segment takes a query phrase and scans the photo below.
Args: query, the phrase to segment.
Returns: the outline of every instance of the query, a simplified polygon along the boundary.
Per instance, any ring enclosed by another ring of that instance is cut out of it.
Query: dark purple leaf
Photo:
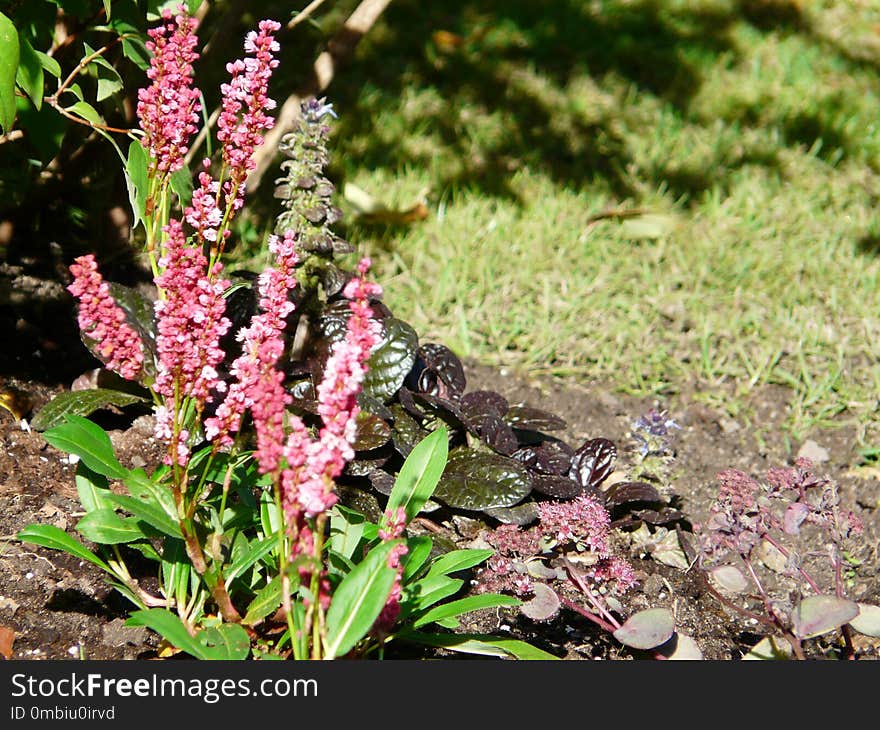
[[[357,397],[357,403],[361,410],[376,415],[386,421],[392,421],[394,416],[391,410],[380,401],[360,391]]]
[[[397,393],[397,397],[400,403],[407,412],[413,417],[420,420],[424,419],[427,415],[423,409],[421,409],[415,401],[413,393],[405,386],[400,388]]]
[[[517,448],[518,443],[512,429],[503,421],[498,417],[491,414],[484,416],[480,428],[480,438],[489,446],[496,451],[506,456],[512,455]]]
[[[418,336],[410,325],[400,319],[388,318],[383,320],[384,332],[382,340],[373,351],[367,363],[368,370],[363,383],[363,392],[383,402],[388,402],[401,387],[415,360]]]
[[[505,415],[505,420],[513,427],[517,429],[544,432],[565,429],[567,424],[563,419],[549,412],[521,404],[510,407]]]
[[[458,448],[451,452],[443,475],[433,496],[451,507],[469,510],[482,510],[498,507],[510,507],[522,501],[531,491],[532,485],[530,476],[524,467],[514,460],[500,455],[476,451],[466,448]]]
[[[582,493],[583,489],[580,484],[565,476],[539,474],[532,472],[532,482],[534,490],[548,496],[558,499],[566,500],[574,498]]]
[[[310,379],[306,380],[301,380],[290,385],[286,386],[286,391],[293,398],[289,406],[295,409],[302,410],[314,414],[318,414],[318,404],[314,388]]]
[[[370,472],[383,466],[387,463],[391,455],[387,449],[381,448],[372,452],[361,452],[357,454],[355,458],[347,464],[345,471],[346,475],[357,477],[369,476]]]
[[[664,501],[659,492],[650,484],[643,482],[619,482],[605,491],[605,499],[609,507],[632,502],[644,502],[655,503]]]
[[[464,392],[466,385],[466,378],[461,361],[448,347],[434,343],[424,343],[418,350],[419,358],[415,369],[419,391],[447,398],[457,398]]]
[[[485,415],[494,415],[503,419],[509,408],[508,401],[497,392],[485,390],[479,390],[464,394],[458,403],[466,417],[479,423]]]
[[[514,452],[512,456],[532,470],[543,474],[559,476],[569,476],[570,469],[574,452],[568,445],[561,441],[555,440],[547,440],[535,445],[524,446]]]
[[[570,476],[581,484],[584,488],[597,487],[612,473],[618,450],[612,441],[602,438],[598,438],[586,441],[575,453],[572,459]]]
[[[378,448],[384,445],[391,439],[392,431],[389,425],[380,417],[362,410],[358,415],[356,422],[356,432],[353,447],[356,451],[367,451]]]
[[[422,428],[416,420],[412,418],[406,410],[400,404],[393,404],[389,409],[393,417],[392,441],[396,450],[405,458],[424,437],[428,435],[428,431]]]
[[[439,396],[433,396],[428,394],[418,393],[414,393],[413,398],[419,404],[427,407],[430,413],[443,420],[456,429],[465,429],[465,418],[461,410],[456,402]]]
[[[395,478],[388,473],[380,469],[374,469],[366,475],[375,490],[387,496],[390,495],[395,483]]]

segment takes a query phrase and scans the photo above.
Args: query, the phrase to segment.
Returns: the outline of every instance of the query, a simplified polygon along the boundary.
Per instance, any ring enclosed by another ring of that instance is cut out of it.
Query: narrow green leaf
[[[144,626],[156,632],[172,645],[198,659],[208,659],[210,652],[190,635],[180,618],[166,609],[158,608],[134,611],[126,622],[126,626]]]
[[[281,576],[275,576],[272,581],[259,591],[248,607],[243,623],[247,625],[254,625],[266,617],[275,612],[282,602]]]
[[[388,564],[388,555],[401,541],[387,541],[375,546],[367,555],[346,577],[336,589],[326,617],[327,639],[324,656],[330,659],[346,654],[369,631],[385,604],[394,582],[396,573]]]
[[[457,593],[465,582],[460,579],[454,579],[444,575],[438,575],[425,578],[405,586],[403,605],[410,613],[423,610],[440,601]]]
[[[57,550],[61,550],[73,556],[91,563],[111,574],[113,574],[108,564],[78,541],[59,528],[51,525],[29,525],[18,533],[17,538],[23,542],[34,544]]]
[[[142,520],[167,536],[182,538],[182,534],[179,524],[171,520],[163,509],[155,503],[148,503],[130,496],[111,493],[109,499],[115,504],[131,513],[136,518]]]
[[[37,110],[41,108],[43,99],[44,81],[43,68],[39,57],[27,39],[19,35],[20,54],[19,65],[16,75],[16,82],[31,100]]]
[[[430,623],[458,616],[476,610],[506,606],[514,606],[522,604],[520,600],[511,596],[499,594],[486,593],[467,597],[437,606],[418,618],[413,624],[414,629]]]
[[[147,537],[138,526],[136,520],[122,518],[111,508],[104,508],[88,512],[76,525],[77,531],[87,539],[95,543],[111,545],[125,543]]]
[[[364,534],[366,518],[356,511],[344,508],[340,505],[335,505],[330,514],[330,538],[329,543],[330,549],[347,559],[351,559]]]
[[[408,552],[402,559],[403,572],[402,579],[404,584],[408,583],[420,570],[428,559],[433,548],[433,539],[427,536],[416,536],[407,540]]]
[[[397,639],[419,644],[452,650],[465,653],[507,658],[511,657],[522,660],[557,660],[557,657],[527,643],[519,640],[494,637],[490,635],[438,633],[432,634],[415,631],[406,631],[396,635]]]
[[[150,69],[150,62],[151,54],[147,49],[142,39],[135,37],[127,37],[122,40],[123,55],[144,71]]]
[[[3,133],[9,133],[14,123],[16,111],[15,84],[20,56],[19,36],[11,20],[0,12],[0,127]]]
[[[278,542],[276,535],[271,535],[261,540],[252,542],[247,552],[243,553],[237,558],[232,563],[226,571],[224,571],[224,575],[227,586],[237,577],[269,553],[277,546]]]
[[[471,568],[483,562],[493,555],[494,550],[489,549],[464,549],[452,551],[441,556],[431,563],[427,576],[444,575]]]
[[[396,481],[388,500],[387,508],[393,516],[401,506],[405,509],[407,523],[415,517],[432,495],[445,468],[448,452],[448,435],[445,427],[440,427],[420,442],[410,453],[400,470]]]
[[[48,443],[61,450],[79,456],[88,468],[95,472],[114,479],[122,479],[130,473],[116,459],[111,441],[105,431],[97,425],[85,418],[75,415],[68,415],[65,423],[45,432],[43,436]]]
[[[106,408],[110,406],[123,407],[137,403],[145,403],[146,399],[137,395],[107,388],[92,389],[77,391],[68,391],[58,394],[34,415],[30,422],[31,427],[37,431],[44,431],[63,424],[69,415],[87,416],[97,410]]]
[[[155,481],[141,469],[135,469],[127,474],[123,481],[132,496],[139,500],[153,504],[162,510],[167,517],[174,523],[178,522],[177,508],[170,490],[165,486]],[[158,477],[156,472],[153,477]]]
[[[134,139],[129,147],[126,165],[124,170],[129,199],[133,214],[133,225],[137,226],[140,221],[144,219],[149,186],[148,171],[148,160],[146,151],[140,141]]]
[[[108,498],[110,491],[106,477],[99,474],[86,467],[81,460],[77,465],[75,481],[80,503],[87,512],[112,506]]]

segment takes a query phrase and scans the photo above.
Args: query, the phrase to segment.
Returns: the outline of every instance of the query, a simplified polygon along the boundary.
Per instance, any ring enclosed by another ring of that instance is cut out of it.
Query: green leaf
[[[450,453],[446,469],[432,497],[452,507],[468,510],[481,510],[497,507],[509,507],[523,500],[532,490],[531,478],[526,468],[516,461],[498,454],[483,452],[460,446]]]
[[[76,530],[87,539],[95,543],[112,545],[129,542],[147,537],[137,525],[137,521],[120,517],[112,508],[104,508],[90,511],[77,523]]]
[[[522,660],[557,660],[557,657],[527,643],[519,640],[494,637],[490,635],[438,633],[432,634],[415,631],[407,631],[397,634],[395,638],[418,644],[442,648],[465,653],[507,658],[511,657]]]
[[[416,619],[413,625],[414,629],[425,625],[461,615],[476,610],[506,606],[516,606],[521,604],[520,600],[511,596],[499,594],[486,593],[467,597],[437,606]]]
[[[400,470],[394,486],[388,500],[386,510],[395,515],[400,506],[405,509],[407,523],[413,519],[432,495],[445,468],[448,454],[448,433],[444,427],[440,427],[419,443],[408,456]],[[383,515],[383,525],[387,526],[387,520]]]
[[[172,523],[177,524],[178,520],[177,508],[170,490],[165,486],[156,482],[141,469],[135,469],[127,474],[123,481],[132,497],[140,501],[154,506],[163,512]],[[154,477],[158,476],[154,472]]]
[[[246,630],[241,625],[225,623],[218,626],[205,629],[198,634],[196,639],[202,647],[203,658],[211,660],[245,660],[250,652],[250,638]]]
[[[356,511],[348,509],[337,504],[330,512],[330,534],[329,545],[330,549],[347,559],[351,559],[364,534],[366,518]]]
[[[43,67],[40,59],[36,52],[26,38],[19,34],[20,56],[18,69],[16,75],[16,82],[31,100],[37,110],[41,108],[43,99],[44,83]]]
[[[14,124],[16,111],[15,84],[20,56],[19,37],[14,25],[4,14],[0,13],[0,127],[3,133],[8,133]]]
[[[89,122],[95,125],[104,125],[104,120],[102,117],[92,105],[84,101],[79,101],[66,109],[66,111],[77,115]]]
[[[147,153],[140,141],[134,140],[130,143],[124,172],[130,205],[133,213],[133,226],[137,226],[140,221],[144,219],[149,186]]]
[[[184,209],[191,204],[193,189],[192,175],[190,171],[187,167],[182,167],[170,175],[169,180],[169,184],[172,190],[179,198],[180,207]]]
[[[429,557],[433,546],[433,540],[428,536],[418,536],[407,539],[408,552],[401,560],[403,570],[402,579],[403,583],[407,583],[418,573]]]
[[[459,550],[455,550],[445,554],[433,561],[426,576],[445,575],[462,570],[466,570],[479,564],[491,557],[494,551],[490,549],[463,549]]]
[[[37,431],[44,431],[63,424],[68,415],[87,416],[97,410],[112,406],[123,407],[137,403],[143,403],[148,402],[143,397],[116,390],[103,388],[64,392],[57,395],[34,415],[30,423],[31,427]]]
[[[280,575],[276,575],[271,582],[260,590],[248,607],[243,623],[247,625],[253,625],[259,622],[267,616],[275,612],[281,604],[283,599]]]
[[[396,576],[396,571],[388,566],[388,555],[402,541],[396,540],[381,543],[372,549],[367,555],[345,578],[336,589],[326,617],[327,640],[325,650],[326,658],[331,659],[346,654],[369,631],[385,605]]]
[[[263,491],[260,495],[260,514],[261,526],[265,535],[269,536],[277,534],[281,524],[281,516],[272,496],[269,491]]]
[[[278,545],[277,535],[271,535],[261,540],[255,540],[250,543],[247,551],[238,556],[224,572],[224,576],[227,588],[233,580],[269,553]]]
[[[460,579],[454,579],[444,575],[436,575],[427,577],[408,585],[404,588],[402,605],[411,613],[421,611],[438,602],[457,593],[465,582]]]
[[[182,538],[182,534],[179,524],[171,520],[163,509],[154,503],[148,503],[134,497],[112,493],[108,498],[118,506],[128,511],[138,519],[142,520],[165,535],[173,537]]]
[[[104,430],[87,419],[76,415],[68,415],[66,423],[46,431],[43,436],[48,443],[60,450],[78,455],[88,468],[97,473],[110,478],[119,479],[126,477],[129,473],[116,459],[110,439]]]
[[[144,626],[156,632],[172,645],[198,659],[209,659],[210,650],[190,635],[180,618],[166,609],[158,608],[134,611],[126,622],[126,626]]]
[[[860,611],[858,604],[849,600],[829,595],[816,595],[805,598],[795,607],[792,617],[794,635],[802,639],[811,638],[834,630],[856,618]]]
[[[52,57],[41,51],[35,51],[42,68],[56,78],[60,78],[61,74],[61,68],[59,63]]]
[[[34,544],[53,549],[60,550],[80,559],[85,560],[112,574],[112,571],[107,563],[75,539],[59,528],[51,525],[29,525],[17,534],[17,538],[23,542]]]
[[[142,70],[145,71],[150,68],[150,62],[151,54],[147,49],[143,40],[137,37],[125,37],[122,41],[123,55]]]
[[[110,492],[106,477],[91,471],[81,460],[77,465],[75,481],[80,503],[87,512],[112,506],[108,499]]]

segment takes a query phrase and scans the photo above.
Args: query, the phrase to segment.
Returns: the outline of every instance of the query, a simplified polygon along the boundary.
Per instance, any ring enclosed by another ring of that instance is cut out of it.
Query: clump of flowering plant
[[[718,474],[719,488],[706,523],[699,528],[700,548],[699,565],[708,578],[707,587],[726,607],[765,628],[769,636],[749,653],[749,658],[768,658],[792,654],[799,659],[807,658],[804,641],[839,630],[842,656],[853,658],[852,630],[878,636],[880,608],[846,598],[846,576],[851,558],[848,551],[852,537],[862,531],[862,523],[854,513],[843,508],[835,482],[815,474],[810,459],[799,458],[793,467],[771,468],[762,482],[733,468]]]
[[[634,568],[615,548],[609,512],[595,497],[584,495],[568,502],[550,501],[538,503],[538,523],[526,530],[511,524],[500,526],[486,535],[486,539],[497,551],[478,573],[477,590],[507,591],[530,599],[519,608],[530,620],[545,621],[554,618],[563,606],[612,634],[623,644],[632,648],[651,651],[658,659],[677,655],[682,658],[700,658],[700,652],[690,638],[675,631],[673,615],[667,610],[659,608],[636,612],[623,622],[618,616],[625,612],[621,599],[637,583]],[[578,595],[580,600],[573,600],[571,595]]]
[[[335,302],[341,325],[315,373],[312,408],[296,408],[284,368],[294,337],[289,326],[302,302],[302,265],[310,250],[305,230],[293,226],[268,237],[272,262],[255,280],[256,307],[242,313],[230,305],[241,284],[226,277],[222,260],[232,221],[244,203],[245,182],[264,132],[273,126],[269,81],[277,62],[279,22],[264,19],[244,40],[244,58],[228,63],[218,123],[219,160],[203,159],[190,196],[185,158],[198,116],[200,93],[194,85],[193,64],[197,59],[196,21],[181,8],[164,12],[159,26],[150,31],[150,86],[139,93],[140,138],[131,143],[126,170],[135,220],[144,222],[146,257],[154,274],[155,300],[104,282],[93,255],[83,256],[70,267],[84,340],[109,370],[140,384],[153,405],[156,439],[165,446],[164,462],[151,474],[121,466],[105,431],[78,413],[91,413],[102,394],[72,395],[54,406],[58,424],[44,432],[47,442],[80,456],[76,483],[85,512],[76,531],[99,547],[96,553],[58,528],[35,524],[19,533],[22,540],[67,551],[106,570],[116,588],[139,608],[129,621],[157,630],[169,644],[198,658],[243,658],[252,651],[299,658],[332,658],[350,653],[384,652],[385,643],[402,635],[418,641],[416,628],[478,608],[511,603],[507,596],[484,596],[478,605],[446,608],[437,605],[456,591],[424,597],[419,569],[445,579],[449,571],[482,563],[487,554],[467,554],[440,568],[406,538],[406,526],[431,495],[445,466],[448,438],[442,428],[414,447],[389,498],[387,515],[378,525],[338,505],[337,481],[354,456],[362,410],[359,400],[383,328],[377,313],[381,288],[368,280],[370,259],[362,259],[354,272],[340,272]],[[133,549],[158,564],[159,592],[146,591],[129,572],[124,555]],[[119,481],[127,493],[109,487]]]

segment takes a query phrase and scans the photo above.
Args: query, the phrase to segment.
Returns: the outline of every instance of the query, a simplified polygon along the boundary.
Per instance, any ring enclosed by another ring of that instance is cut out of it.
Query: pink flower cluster
[[[231,77],[230,83],[221,84],[222,108],[218,123],[217,139],[222,145],[225,178],[222,182],[222,203],[221,198],[221,182],[216,181],[206,171],[200,174],[198,188],[194,191],[192,204],[185,212],[187,220],[196,230],[200,240],[217,241],[218,227],[226,210],[230,214],[242,208],[247,175],[255,167],[254,152],[263,142],[263,132],[272,128],[275,120],[266,113],[275,107],[275,102],[268,95],[269,80],[279,61],[272,56],[280,48],[273,35],[281,26],[276,21],[264,20],[258,24],[258,31],[252,31],[247,35],[244,46],[248,57],[226,64]],[[209,159],[202,163],[208,168]]]
[[[98,271],[94,256],[89,254],[77,258],[70,268],[74,280],[67,290],[80,302],[78,317],[79,327],[86,336],[97,343],[97,351],[107,368],[130,380],[136,379],[141,371],[144,359],[142,343],[134,329],[127,324],[125,314],[110,294],[109,287]]]
[[[313,440],[305,427],[295,419],[283,451],[289,465],[282,475],[282,490],[287,512],[292,524],[302,516],[311,518],[328,510],[335,504],[334,481],[354,455],[353,447],[358,413],[357,397],[367,370],[366,362],[379,337],[379,325],[373,318],[368,298],[381,295],[381,287],[366,280],[365,275],[370,265],[369,259],[363,259],[358,268],[360,276],[348,281],[343,294],[350,299],[350,312],[345,339],[335,344],[326,364],[323,379],[317,390],[319,403],[318,410],[323,422],[318,439]]]
[[[191,135],[195,132],[200,109],[198,89],[193,88],[193,63],[199,57],[195,49],[197,42],[195,32],[197,21],[187,15],[185,7],[181,5],[176,16],[169,8],[163,12],[161,25],[148,31],[150,39],[145,46],[153,53],[147,75],[153,83],[138,92],[137,112],[144,135],[142,143],[153,159],[151,172],[161,178],[181,168]]]
[[[373,633],[380,636],[386,634],[392,630],[401,610],[400,601],[402,593],[402,580],[403,566],[400,559],[408,553],[408,548],[404,542],[393,547],[388,557],[388,567],[396,571],[396,576],[390,593],[383,608],[372,629]],[[405,508],[399,507],[394,515],[389,509],[385,513],[387,528],[379,530],[379,536],[384,541],[397,540],[403,536],[406,526]]]
[[[486,567],[480,572],[479,585],[481,590],[507,590],[519,595],[531,593],[531,581],[526,563],[531,560],[544,558],[540,557],[555,548],[576,545],[579,549],[588,548],[595,556],[594,562],[580,569],[581,577],[615,593],[622,594],[635,584],[635,573],[627,560],[613,554],[610,542],[610,514],[600,503],[588,495],[582,495],[568,502],[542,502],[538,504],[539,524],[527,530],[523,530],[514,525],[502,525],[487,535],[486,539],[498,551],[489,560]]]
[[[159,367],[154,389],[169,402],[173,402],[173,412],[165,408],[157,411],[157,435],[168,441],[180,464],[184,464],[188,454],[186,444],[189,434],[172,422],[184,405],[184,399],[191,399],[199,411],[213,399],[212,391],[223,391],[225,386],[216,369],[226,356],[219,342],[232,323],[224,316],[225,302],[223,295],[230,282],[219,278],[223,266],[218,263],[208,272],[208,263],[200,247],[187,245],[182,226],[177,220],[171,220],[163,229],[166,235],[165,255],[159,260],[160,274],[154,278],[161,296],[155,305],[157,319],[157,348]]]
[[[602,557],[608,557],[610,553],[608,541],[610,529],[610,516],[607,510],[593,498],[587,495],[582,495],[568,502],[542,502],[538,504],[541,526],[545,535],[552,534],[559,543],[576,542],[588,547]]]
[[[283,373],[275,367],[285,348],[282,336],[287,316],[295,309],[287,294],[296,286],[295,268],[299,261],[295,248],[296,234],[288,230],[282,239],[272,235],[269,240],[269,249],[275,256],[275,265],[262,273],[258,281],[261,313],[252,318],[250,325],[237,333],[237,339],[243,343],[243,350],[230,369],[234,379],[224,400],[218,407],[214,416],[205,420],[206,437],[221,446],[232,445],[232,435],[239,431],[245,411],[251,409],[257,434],[256,456],[261,473],[273,473],[278,467],[284,440],[284,408],[291,401],[283,386]]]

